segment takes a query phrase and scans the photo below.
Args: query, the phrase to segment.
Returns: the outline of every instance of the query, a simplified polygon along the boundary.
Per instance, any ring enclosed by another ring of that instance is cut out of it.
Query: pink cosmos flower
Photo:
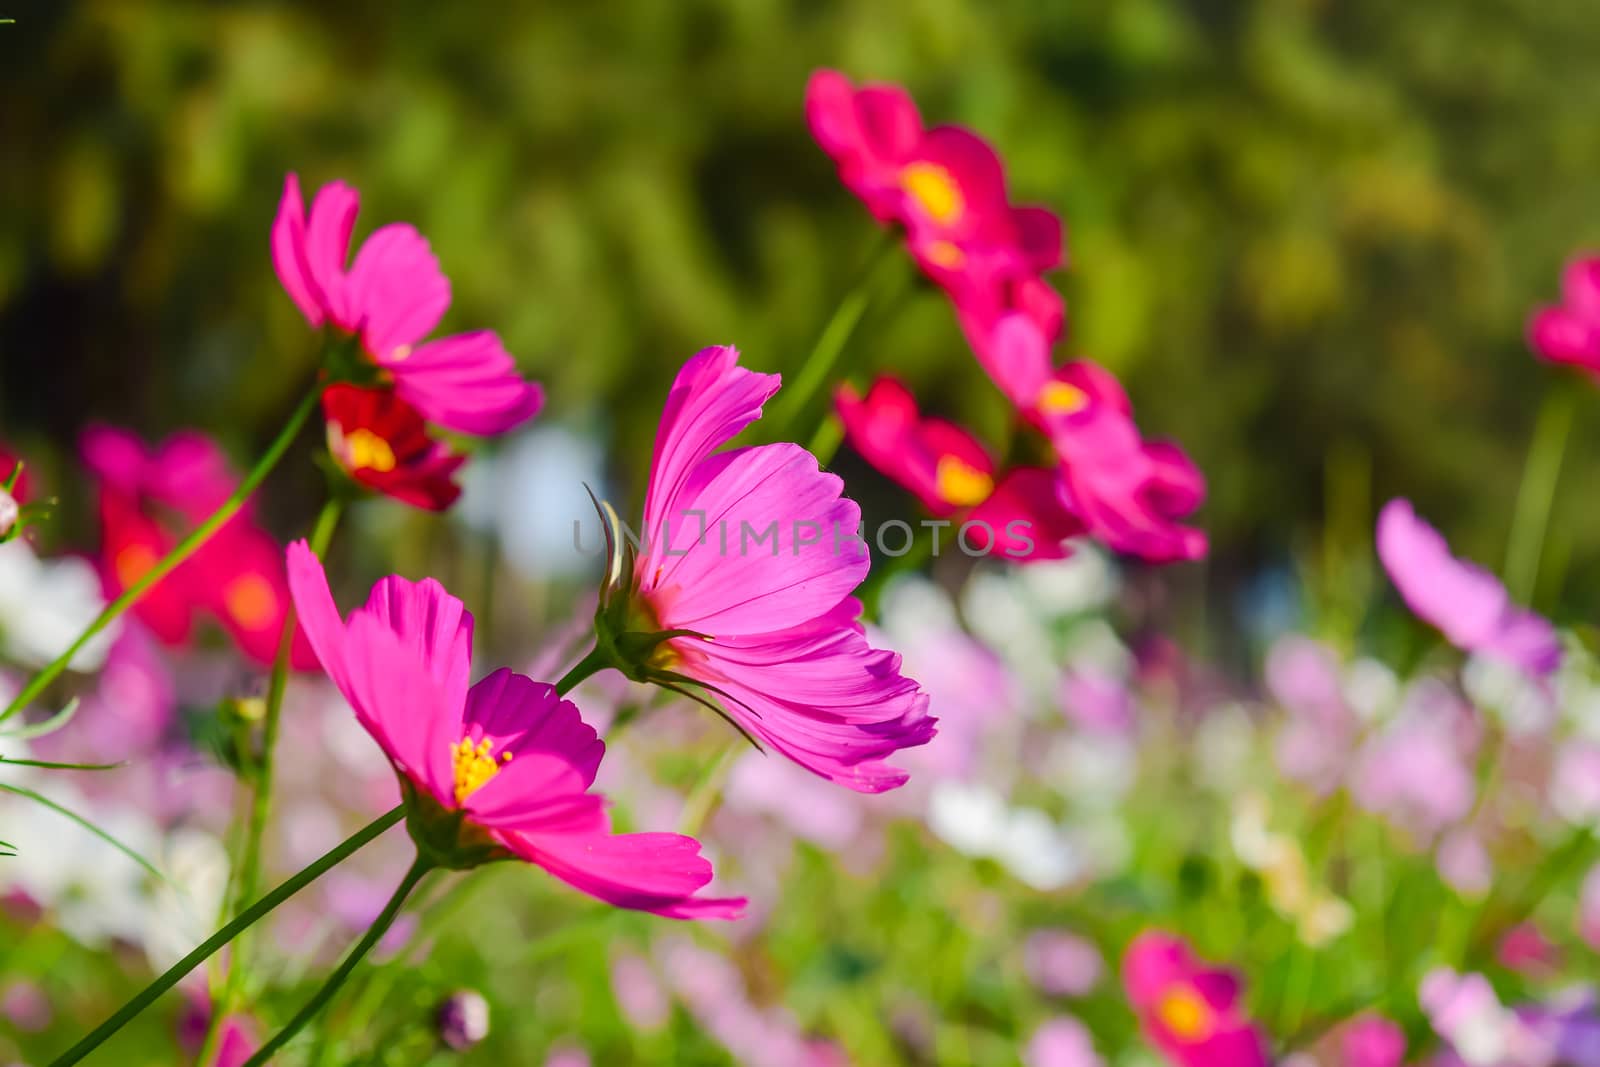
[[[1063,1016],[1047,1020],[1035,1030],[1023,1055],[1025,1067],[1104,1067],[1104,1061],[1095,1051],[1091,1034],[1083,1024],[1074,1018]]]
[[[928,742],[935,730],[918,683],[901,675],[899,655],[870,648],[857,621],[861,607],[849,594],[866,576],[869,564],[856,503],[841,496],[842,483],[799,445],[784,443],[716,451],[760,416],[762,405],[778,390],[779,378],[742,369],[732,347],[712,347],[695,354],[681,369],[667,399],[655,446],[642,530],[645,541],[633,571],[634,610],[648,617],[629,624],[635,630],[703,635],[671,637],[653,651],[647,669],[705,687],[721,699],[726,714],[744,731],[821,776],[863,792],[879,792],[903,784],[906,775],[883,762],[895,751]]]
[[[468,687],[473,616],[435,580],[414,583],[394,575],[377,583],[366,605],[341,621],[320,563],[303,541],[289,546],[289,583],[308,638],[325,669],[394,766],[413,805],[412,833],[441,820],[453,835],[463,828],[478,860],[514,855],[537,865],[576,888],[608,903],[676,918],[734,918],[743,910],[744,900],[694,897],[713,875],[694,838],[664,833],[612,834],[603,799],[590,791],[605,745],[554,688],[503,668]]]
[[[993,324],[1008,310],[1031,314],[1053,341],[1059,337],[1064,318],[1060,296],[1040,277],[1063,264],[1062,224],[1058,216],[1041,206],[1017,207],[1009,202],[1003,165],[993,149],[972,131],[948,125],[925,130],[914,102],[901,86],[869,85],[858,88],[836,70],[814,72],[806,91],[806,115],[816,141],[838,166],[841,179],[881,222],[903,226],[911,254],[925,273],[947,291],[979,353]]]
[[[1473,759],[1480,738],[1475,712],[1442,682],[1428,677],[1414,684],[1406,694],[1399,712],[1378,732],[1365,739],[1352,770],[1349,784],[1353,799],[1364,810],[1385,815],[1392,822],[1429,841],[1470,813],[1477,790]],[[1445,867],[1463,874],[1478,861],[1465,847],[1470,842],[1457,841],[1443,858],[1462,861]]]
[[[1360,1017],[1344,1029],[1339,1044],[1343,1067],[1401,1067],[1406,1049],[1406,1039],[1400,1027],[1384,1017],[1370,1014]]]
[[[991,346],[979,350],[980,361],[1024,419],[1047,435],[1060,462],[1057,489],[1062,504],[1095,537],[1114,550],[1160,563],[1203,557],[1208,544],[1203,533],[1178,522],[1198,508],[1205,496],[1205,478],[1181,448],[1169,442],[1144,440],[1135,422],[1130,401],[1114,375],[1088,360],[1074,360],[1058,367],[1052,364],[1048,336],[1025,314],[1006,314],[994,328]]]
[[[1147,1036],[1177,1067],[1267,1067],[1269,1061],[1264,1038],[1242,1011],[1240,981],[1232,972],[1210,968],[1197,958],[1180,938],[1158,931],[1149,931],[1134,939],[1124,958],[1123,971],[1125,990]]]
[[[1072,552],[1067,540],[1084,532],[1082,523],[1061,506],[1053,470],[1019,467],[1000,473],[990,453],[966,430],[945,420],[921,417],[911,391],[895,378],[880,377],[863,397],[847,384],[836,393],[836,407],[851,445],[874,467],[914,493],[929,511],[940,517],[959,516],[968,529],[973,548],[1024,562],[1063,558]]]
[[[1539,309],[1530,320],[1528,331],[1530,344],[1538,354],[1548,361],[1576,366],[1592,375],[1600,375],[1600,255],[1586,255],[1574,259],[1565,268],[1562,279],[1562,304]]]
[[[1547,680],[1560,666],[1562,655],[1559,639],[1549,621],[1512,603],[1504,586],[1488,571],[1452,556],[1442,535],[1416,515],[1408,500],[1392,499],[1380,513],[1377,528],[1377,550],[1384,567],[1409,607],[1418,617],[1438,628],[1455,647],[1509,663],[1537,681]]]
[[[423,342],[450,306],[450,286],[426,240],[410,224],[392,223],[378,228],[364,243],[347,269],[349,246],[359,204],[357,192],[343,182],[332,182],[319,190],[307,217],[296,174],[288,174],[271,240],[274,265],[284,288],[312,327],[330,326],[359,338],[363,354],[392,382],[396,393],[430,422],[469,435],[503,434],[536,413],[542,403],[542,390],[519,376],[514,363],[495,334],[485,330]]]
[[[84,432],[80,444],[84,462],[99,483],[102,538],[100,568],[106,597],[119,596],[172,548],[187,531],[210,516],[233,492],[239,481],[222,452],[212,440],[194,431],[179,431],[151,450],[129,432],[95,425]],[[159,582],[131,610],[166,645],[183,645],[191,638],[196,614],[202,610],[215,618],[249,659],[268,665],[275,656],[289,603],[278,542],[256,525],[248,504],[202,547]],[[309,648],[297,634],[292,663],[302,670],[313,665]]]
[[[1098,948],[1090,941],[1066,930],[1044,929],[1030,933],[1024,943],[1024,969],[1035,988],[1050,996],[1083,996],[1089,993],[1100,980],[1104,969],[1104,963]]]
[[[1341,783],[1358,737],[1359,723],[1344,698],[1342,669],[1332,648],[1306,637],[1292,634],[1275,642],[1267,658],[1264,678],[1273,697],[1287,714],[1287,721],[1276,742],[1277,762],[1284,775],[1321,793],[1331,792]]]

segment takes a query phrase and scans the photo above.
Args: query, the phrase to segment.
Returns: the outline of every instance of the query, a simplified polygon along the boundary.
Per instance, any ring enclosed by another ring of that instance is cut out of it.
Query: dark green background
[[[807,72],[821,65],[908,84],[929,118],[971,124],[1002,150],[1018,197],[1051,204],[1067,218],[1073,268],[1061,277],[1073,323],[1067,351],[1094,356],[1126,376],[1147,430],[1179,437],[1209,474],[1216,574],[1225,585],[1312,542],[1324,523],[1326,456],[1337,448],[1357,472],[1371,464],[1374,496],[1407,493],[1470,554],[1498,564],[1529,429],[1554,375],[1529,358],[1521,334],[1529,306],[1554,294],[1560,262],[1586,241],[1600,245],[1600,23],[1591,0],[1435,0],[789,3],[773,2],[184,4],[10,2],[0,47],[0,433],[56,472],[57,491],[75,492],[60,465],[85,419],[105,417],[151,432],[198,423],[246,459],[269,436],[308,371],[315,347],[271,275],[266,236],[286,169],[313,185],[342,176],[363,191],[362,233],[387,219],[411,219],[431,238],[457,293],[447,328],[494,327],[550,393],[549,415],[602,429],[623,483],[637,486],[665,386],[680,360],[703,343],[736,342],[755,368],[793,371],[872,242],[872,227],[808,137],[800,105]],[[853,374],[889,367],[924,387],[930,404],[998,430],[1004,416],[936,293],[920,291],[867,321],[845,360]],[[1600,502],[1588,491],[1600,401],[1586,395],[1555,521],[1555,560],[1569,559],[1563,607],[1577,615],[1600,582]],[[290,474],[277,487],[285,529],[303,520]]]

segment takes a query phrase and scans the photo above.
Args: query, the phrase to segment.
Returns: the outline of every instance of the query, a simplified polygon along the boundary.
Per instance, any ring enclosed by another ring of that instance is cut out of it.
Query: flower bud
[[[475,1046],[485,1039],[489,1032],[490,1011],[488,1002],[481,994],[472,990],[460,990],[449,997],[442,1003],[437,1013],[437,1023],[440,1039],[448,1047],[457,1051],[465,1051]]]
[[[20,515],[20,508],[14,496],[6,489],[0,486],[0,541],[7,540],[16,528]]]

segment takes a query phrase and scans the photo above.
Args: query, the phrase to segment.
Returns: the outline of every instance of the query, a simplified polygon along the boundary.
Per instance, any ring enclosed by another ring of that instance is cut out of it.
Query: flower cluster
[[[1043,438],[1048,466],[1009,465],[1002,470],[972,434],[941,420],[922,418],[906,387],[890,377],[875,382],[864,395],[842,386],[837,403],[850,441],[870,463],[912,491],[935,513],[971,512],[997,530],[1024,521],[1038,544],[1026,559],[1060,558],[1074,535],[1087,534],[1119,552],[1158,562],[1199,558],[1206,550],[1205,536],[1179,522],[1203,502],[1205,480],[1183,451],[1167,442],[1143,440],[1125,393],[1111,373],[1084,359],[1054,366],[1050,352],[1065,330],[1064,302],[1043,276],[1064,262],[1061,220],[1047,208],[1012,204],[1000,158],[980,136],[959,126],[924,127],[915,105],[903,88],[890,85],[855,86],[836,71],[820,71],[808,84],[806,108],[814,138],[837,165],[841,179],[880,222],[899,227],[919,268],[948,295],[976,359],[1014,407],[1017,420]]]

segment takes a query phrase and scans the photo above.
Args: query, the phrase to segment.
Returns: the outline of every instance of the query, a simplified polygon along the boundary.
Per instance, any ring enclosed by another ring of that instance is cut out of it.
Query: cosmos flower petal
[[[359,328],[355,310],[351,307],[346,289],[345,266],[348,260],[350,240],[359,208],[359,197],[354,189],[341,180],[323,186],[314,197],[307,226],[303,258],[305,269],[316,290],[321,292],[325,316],[346,330]]]
[[[462,737],[463,695],[450,696],[417,658],[412,645],[375,615],[357,611],[349,620],[346,660],[347,697],[360,720],[398,769],[446,808],[456,804],[452,748]]]
[[[1015,468],[1005,475],[988,498],[973,508],[966,520],[972,545],[989,550],[990,554],[1025,562],[1067,558],[1073,552],[1070,540],[1087,532],[1082,520],[1061,504],[1057,471],[1038,468]]]
[[[837,476],[820,471],[813,456],[797,445],[779,444],[733,450],[700,467],[662,529],[650,528],[651,542],[642,589],[654,598],[660,610],[671,615],[674,627],[710,632],[756,632],[795,626],[832,608],[861,582],[870,566],[865,544],[855,539],[861,521],[858,505],[841,496],[843,483]]]
[[[1529,324],[1529,344],[1546,359],[1555,363],[1575,365],[1592,372],[1600,371],[1600,316],[1586,316],[1564,307],[1548,307],[1535,312]]]
[[[427,241],[409,224],[391,223],[374,230],[359,249],[344,286],[350,315],[356,315],[367,347],[381,363],[403,346],[413,346],[435,329],[451,302],[451,287]]]
[[[712,879],[712,869],[694,838],[668,833],[636,833],[609,836],[516,834],[507,839],[507,846],[580,891],[613,905],[679,919],[735,919],[742,914],[747,902],[742,898],[695,899],[694,894]]]
[[[657,434],[644,513],[645,529],[658,529],[683,495],[685,483],[705,459],[762,415],[762,405],[776,393],[780,384],[779,376],[755,373],[739,366],[737,349],[727,346],[713,346],[700,351],[682,366],[668,395]]]
[[[465,699],[470,671],[470,658],[474,620],[461,601],[452,595],[435,579],[429,578],[416,582],[392,574],[376,583],[365,606],[351,615],[369,615],[398,637],[411,657],[438,685],[447,698],[458,705]]]
[[[496,334],[490,331],[477,331],[433,340],[417,347],[402,358],[380,358],[380,362],[394,375],[396,392],[430,422],[459,432],[483,436],[505,433],[535,415],[543,405],[542,388],[524,379]]]
[[[271,231],[271,251],[274,268],[281,283],[310,326],[319,328],[325,320],[325,296],[311,273],[306,259],[307,225],[303,200],[297,175],[291,172],[286,177],[278,212]]]
[[[1466,652],[1479,652],[1505,660],[1535,679],[1546,678],[1559,666],[1561,655],[1558,638],[1547,621],[1512,604],[1501,581],[1482,568],[1454,557],[1439,532],[1417,516],[1408,500],[1391,500],[1380,513],[1376,538],[1379,557],[1403,599],[1418,617],[1438,628],[1451,643]]]
[[[1576,257],[1563,271],[1562,283],[1563,300],[1573,311],[1588,318],[1591,322],[1600,323],[1600,255]]]

